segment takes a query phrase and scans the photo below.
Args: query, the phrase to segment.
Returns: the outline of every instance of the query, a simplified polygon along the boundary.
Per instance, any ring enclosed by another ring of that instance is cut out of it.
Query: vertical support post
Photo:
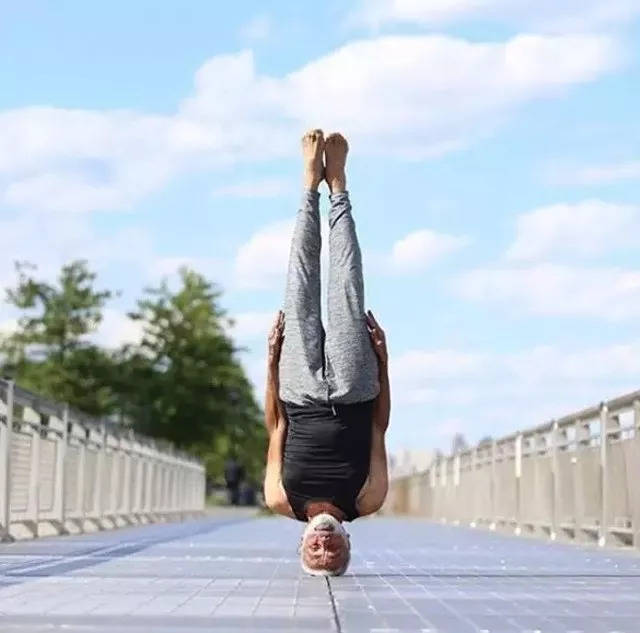
[[[144,512],[144,508],[142,507],[143,493],[144,457],[142,451],[138,451],[136,468],[137,472],[134,495],[135,513],[141,516]]]
[[[121,446],[120,450],[123,451],[123,455],[124,459],[123,480],[122,484],[123,488],[122,507],[118,510],[124,515],[130,516],[132,511],[131,486],[131,478],[132,474],[131,469],[131,456],[129,451],[124,451],[121,438],[120,442]]]
[[[522,499],[521,488],[522,460],[522,446],[523,436],[521,432],[517,433],[514,443],[514,472],[515,480],[516,502],[515,522],[516,522],[514,531],[517,536],[521,533],[522,510],[521,503]]]
[[[102,494],[102,486],[106,461],[106,429],[103,423],[100,428],[101,441],[99,450],[96,453],[96,469],[94,481],[94,487],[93,502],[94,500],[93,510],[99,525],[102,526],[101,522],[104,512]]]
[[[0,542],[9,541],[13,540],[10,535],[11,511],[11,450],[13,429],[14,385],[13,381],[6,381],[6,427],[0,426],[0,446],[2,450],[1,459],[1,463],[3,471],[3,480],[4,484],[3,488],[2,505],[0,508]]]
[[[149,514],[153,516],[155,514],[157,497],[156,491],[157,469],[156,451],[154,446],[149,465],[150,469],[148,481],[148,508]]]
[[[456,453],[454,457],[453,464],[453,485],[458,488],[460,484],[460,473],[461,461],[460,454]]]
[[[68,439],[69,407],[65,404],[63,409],[62,422],[63,427],[61,437],[59,437],[57,444],[55,479],[56,483],[55,492],[55,508],[56,520],[58,521],[60,533],[65,533],[65,523],[66,519],[65,512],[66,490],[66,471],[65,467]]]
[[[447,470],[449,457],[444,457],[440,462],[440,481],[442,490],[441,491],[441,521],[446,522],[448,515],[449,497],[447,487]]]
[[[120,467],[121,463],[118,444],[117,450],[116,448],[112,449],[111,471],[109,475],[111,484],[111,488],[109,498],[109,516],[116,526],[115,518],[118,513],[118,500],[120,488],[122,484],[123,468]]]
[[[29,479],[28,498],[28,510],[29,518],[33,523],[33,535],[37,538],[39,534],[39,519],[40,499],[39,500],[40,485],[40,420],[36,421],[30,421],[31,447],[31,467]]]
[[[556,540],[559,531],[560,509],[560,488],[559,475],[558,452],[558,447],[560,436],[558,422],[554,419],[552,422],[552,426],[550,435],[551,449],[552,485],[551,496],[552,494],[551,505],[551,510],[552,514],[550,523],[551,523],[550,540]]]
[[[85,499],[86,479],[86,457],[87,431],[83,426],[82,428],[85,436],[80,439],[78,454],[78,475],[77,498],[77,506],[79,514],[80,531],[85,531],[86,509]]]
[[[495,438],[491,443],[490,481],[490,498],[491,512],[489,528],[492,530],[496,530],[497,496],[496,473],[496,451],[497,447]]]
[[[179,500],[180,508],[180,512],[183,513],[186,511],[186,500],[185,473],[184,464],[181,464],[179,472],[179,489],[180,495]]]
[[[608,516],[608,482],[609,476],[607,464],[608,442],[608,409],[606,404],[602,403],[600,409],[600,483],[601,497],[600,520],[598,534],[598,545],[602,547],[607,544]]]
[[[633,544],[635,548],[640,550],[640,485],[637,480],[627,476],[626,484],[629,488],[629,495],[632,505],[631,512],[632,516],[633,538]],[[634,473],[640,468],[640,400],[635,400],[633,404],[634,418],[634,430],[633,443],[634,449],[632,453],[634,456]]]
[[[471,461],[470,481],[468,486],[471,497],[472,511],[472,517],[470,523],[470,527],[476,527],[479,518],[479,513],[478,509],[479,503],[479,492],[478,479],[479,475],[478,470],[478,447],[476,445],[471,451],[470,461]]]
[[[451,493],[451,509],[452,507],[451,517],[454,521],[457,526],[464,512],[461,505],[460,475],[461,461],[461,457],[458,451],[453,458],[453,487]]]
[[[577,419],[574,426],[575,432],[575,452],[572,459],[573,473],[574,515],[574,540],[578,542],[583,542],[587,540],[584,529],[585,511],[585,494],[581,460],[582,455],[587,449],[589,445],[589,437],[590,433],[588,424],[581,420]]]

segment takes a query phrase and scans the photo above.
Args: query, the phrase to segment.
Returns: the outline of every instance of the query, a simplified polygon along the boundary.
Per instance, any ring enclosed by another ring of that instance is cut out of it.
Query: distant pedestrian
[[[245,475],[244,468],[239,462],[233,453],[226,462],[224,469],[224,474],[227,490],[229,503],[234,506],[239,504],[239,491]]]

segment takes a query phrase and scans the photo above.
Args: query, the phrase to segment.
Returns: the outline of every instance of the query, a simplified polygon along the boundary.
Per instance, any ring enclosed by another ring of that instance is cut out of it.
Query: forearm
[[[358,500],[358,508],[359,512],[362,516],[374,513],[380,509],[386,497],[388,489],[388,470],[384,431],[374,426],[372,430],[372,441],[370,463],[369,477],[367,483],[363,489]]]
[[[286,434],[286,425],[279,425],[270,436],[264,484],[264,495],[266,505],[274,512],[285,516],[294,517],[291,508],[281,483],[282,477],[282,459],[283,447]]]
[[[268,366],[265,399],[265,425],[270,438],[277,427],[281,414],[279,398],[279,388],[278,367]]]
[[[388,371],[388,366],[386,362],[379,362],[379,378],[380,390],[374,406],[374,426],[381,430],[383,433],[387,430],[389,422],[391,405],[390,386]]]

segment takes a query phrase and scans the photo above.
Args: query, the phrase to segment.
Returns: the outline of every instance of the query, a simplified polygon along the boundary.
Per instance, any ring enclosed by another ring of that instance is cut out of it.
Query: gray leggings
[[[292,241],[285,299],[285,331],[280,363],[280,398],[285,402],[301,405],[309,405],[321,403],[349,404],[371,400],[377,396],[379,390],[377,361],[367,331],[364,312],[364,289],[361,254],[356,234],[348,193],[330,194],[331,208],[329,218],[328,326],[326,337],[321,318],[321,285],[320,262],[321,240],[318,192],[305,191],[296,224]]]

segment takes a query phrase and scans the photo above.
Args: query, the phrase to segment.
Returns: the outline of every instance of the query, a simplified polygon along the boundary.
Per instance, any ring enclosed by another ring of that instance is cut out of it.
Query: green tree
[[[113,388],[120,396],[123,415],[133,420],[134,427],[141,433],[170,440],[177,446],[191,450],[206,460],[211,475],[219,473],[225,456],[235,448],[249,470],[260,469],[264,451],[264,437],[260,410],[255,400],[251,386],[236,356],[236,349],[226,330],[230,322],[219,305],[220,293],[216,286],[194,271],[184,268],[180,272],[180,288],[173,293],[165,281],[159,287],[148,289],[130,317],[142,323],[143,336],[139,345],[123,347],[120,360],[119,382]]]
[[[102,319],[102,311],[106,301],[114,295],[111,291],[94,289],[96,275],[88,269],[87,261],[78,260],[62,268],[56,284],[51,284],[35,278],[36,267],[28,263],[16,263],[18,281],[16,287],[7,290],[7,301],[24,314],[19,318],[17,331],[0,341],[0,351],[3,357],[3,372],[13,376],[22,386],[71,405],[88,413],[98,415],[108,413],[112,406],[112,397],[107,378],[113,370],[113,364],[108,354],[87,340],[87,336],[96,330]]]

